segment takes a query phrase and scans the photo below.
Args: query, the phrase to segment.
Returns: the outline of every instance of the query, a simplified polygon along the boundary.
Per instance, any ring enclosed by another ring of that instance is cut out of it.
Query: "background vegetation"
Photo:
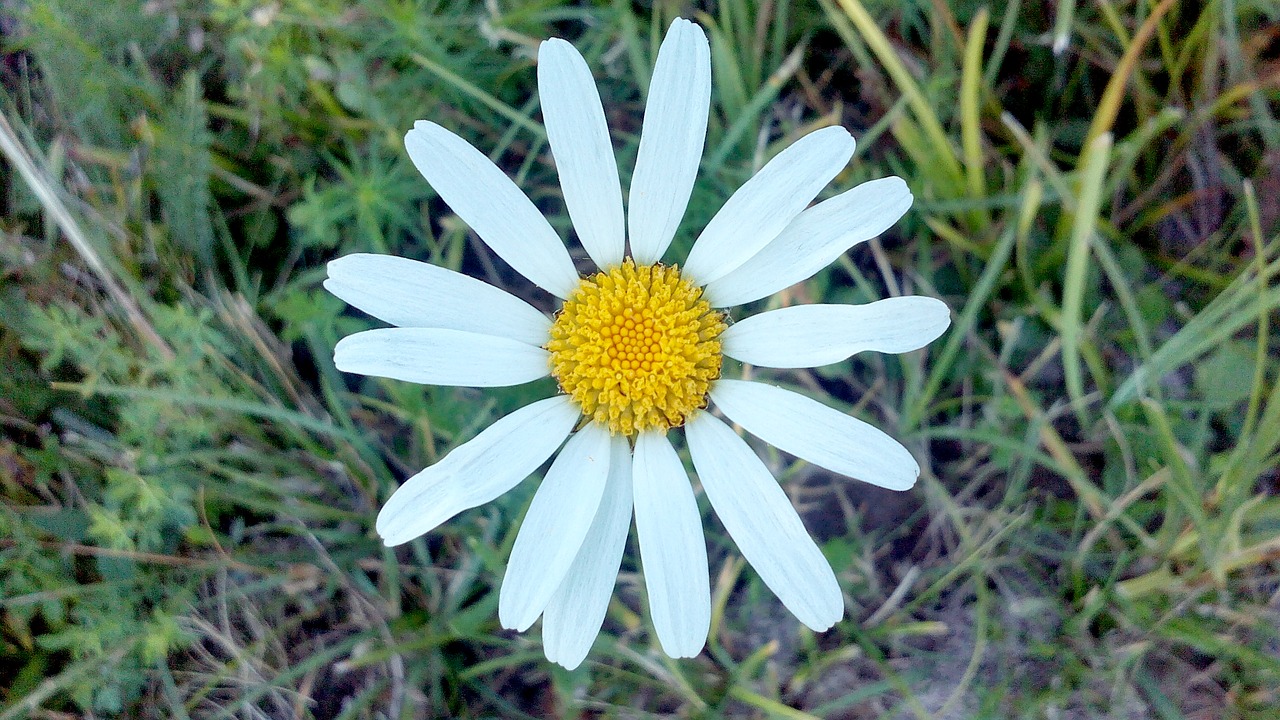
[[[1280,7],[1268,0],[1130,1],[723,0],[719,3],[393,0],[10,0],[3,3],[3,217],[0,221],[0,717],[250,718],[337,717],[1268,718],[1280,702],[1280,388],[1274,324],[1280,304]],[[838,122],[859,137],[856,159],[827,192],[890,173],[905,177],[918,202],[895,228],[782,299],[859,302],[908,291],[944,298],[956,313],[952,330],[926,351],[774,375],[888,429],[920,458],[924,476],[910,494],[885,493],[767,454],[837,571],[849,602],[846,620],[821,636],[801,628],[744,564],[706,506],[715,611],[707,651],[688,662],[664,658],[649,627],[634,554],[628,554],[602,637],[581,669],[569,673],[544,661],[538,636],[499,630],[495,589],[535,480],[393,553],[371,531],[377,506],[401,480],[547,386],[486,393],[343,376],[330,363],[335,340],[372,322],[321,291],[325,260],[349,251],[391,252],[459,268],[528,294],[445,207],[407,161],[400,139],[416,118],[433,118],[488,151],[569,232],[538,109],[533,54],[545,36],[572,39],[596,72],[627,181],[657,42],[675,15],[696,18],[712,39],[715,91],[703,170],[678,244],[685,247],[722,201],[770,156],[811,128]]]

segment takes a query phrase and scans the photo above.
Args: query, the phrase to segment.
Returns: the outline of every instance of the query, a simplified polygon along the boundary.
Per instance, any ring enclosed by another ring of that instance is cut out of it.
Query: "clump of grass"
[[[568,714],[805,717],[1097,715],[1267,717],[1280,673],[1276,616],[1280,395],[1275,334],[1280,214],[1269,169],[1280,155],[1271,7],[1247,2],[952,6],[942,3],[724,1],[705,13],[689,7],[458,4],[221,2],[207,7],[55,0],[21,9],[5,62],[2,136],[8,171],[0,300],[4,434],[0,447],[0,718],[88,713],[127,717],[537,717]],[[653,53],[671,17],[692,12],[711,37],[716,88],[703,168],[679,243],[686,244],[736,186],[792,139],[821,124],[842,123],[860,138],[856,159],[832,190],[893,172],[908,180],[918,203],[898,229],[791,293],[827,302],[860,302],[911,291],[944,297],[955,310],[953,329],[927,354],[868,358],[782,377],[886,426],[922,459],[923,482],[907,496],[858,487],[776,455],[768,455],[838,572],[850,607],[847,619],[822,636],[797,627],[744,564],[708,512],[714,619],[706,653],[688,662],[665,659],[648,628],[635,560],[627,559],[603,634],[586,666],[572,673],[546,665],[535,635],[508,635],[496,626],[496,586],[534,482],[392,553],[371,532],[375,509],[397,483],[545,387],[483,394],[340,376],[329,361],[336,338],[369,325],[319,289],[325,259],[350,251],[394,252],[513,283],[410,167],[399,140],[413,120],[430,116],[486,148],[567,234],[568,227],[536,102],[533,56],[542,37],[568,36],[596,71],[625,174],[631,166]]]

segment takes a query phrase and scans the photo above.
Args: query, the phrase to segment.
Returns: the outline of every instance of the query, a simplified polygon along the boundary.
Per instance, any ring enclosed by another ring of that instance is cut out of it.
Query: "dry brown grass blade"
[[[28,153],[2,111],[0,111],[0,149],[25,181],[45,210],[53,219],[76,251],[94,274],[105,290],[140,336],[167,360],[175,358],[173,351],[159,335],[133,297],[125,291],[84,234],[57,192],[57,185]]]

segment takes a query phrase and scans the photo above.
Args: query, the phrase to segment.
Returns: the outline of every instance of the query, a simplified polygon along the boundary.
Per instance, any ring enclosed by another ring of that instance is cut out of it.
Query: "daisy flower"
[[[662,41],[654,70],[625,214],[619,177],[601,100],[586,62],[568,42],[551,38],[539,47],[537,79],[546,130],[575,232],[597,270],[580,277],[561,238],[523,192],[481,152],[442,126],[422,120],[404,137],[410,159],[443,200],[513,269],[563,302],[552,318],[499,288],[447,269],[394,256],[354,254],[329,262],[325,288],[348,303],[394,327],[355,333],[337,343],[334,364],[343,371],[425,384],[486,387],[517,385],[552,375],[560,392],[509,414],[404,483],[385,503],[375,525],[388,547],[415,539],[459,513],[505,494],[555,454],[518,533],[500,590],[499,616],[502,626],[524,632],[541,616],[546,656],[570,669],[581,663],[602,626],[634,514],[650,612],[661,648],[672,657],[695,657],[705,644],[710,621],[709,561],[692,484],[672,441],[683,434],[701,487],[742,555],[797,619],[819,632],[843,617],[843,598],[835,575],[780,486],[750,446],[712,408],[766,443],[835,473],[899,491],[913,486],[920,468],[905,447],[872,426],[786,388],[721,377],[724,357],[767,368],[804,368],[839,362],[860,351],[908,352],[935,340],[949,324],[949,311],[940,300],[901,296],[864,305],[808,305],[769,310],[730,324],[726,308],[751,303],[809,278],[853,246],[886,230],[908,210],[913,196],[899,177],[874,180],[807,208],[851,158],[855,142],[844,128],[829,127],[810,133],[779,154],[737,191],[705,227],[682,265],[660,263],[685,212],[702,154],[710,102],[710,51],[702,29],[678,18]]]

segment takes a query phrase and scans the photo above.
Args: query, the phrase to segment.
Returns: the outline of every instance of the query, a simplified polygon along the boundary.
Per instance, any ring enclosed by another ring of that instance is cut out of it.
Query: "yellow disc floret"
[[[658,264],[638,266],[628,258],[622,265],[583,279],[569,296],[553,324],[547,349],[551,354],[552,374],[589,419],[606,426],[614,434],[632,436],[644,430],[682,426],[690,413],[705,406],[709,383],[720,376],[722,358],[719,337],[726,327],[723,313],[713,310],[702,296],[702,289],[680,276],[677,268]]]

